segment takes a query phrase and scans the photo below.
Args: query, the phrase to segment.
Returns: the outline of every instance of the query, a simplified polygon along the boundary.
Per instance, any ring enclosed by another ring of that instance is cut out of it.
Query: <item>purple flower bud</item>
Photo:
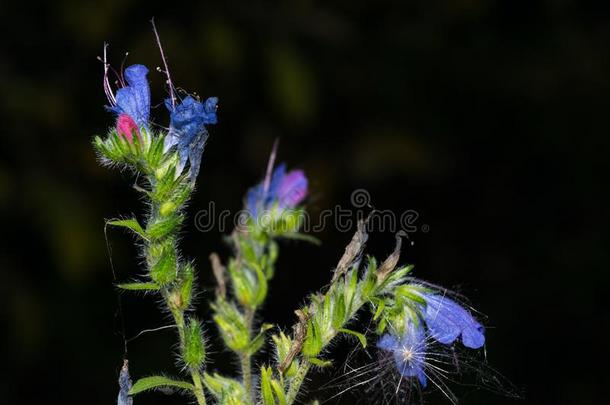
[[[257,217],[262,211],[269,210],[277,203],[280,209],[296,208],[302,202],[307,195],[308,191],[308,180],[302,170],[294,170],[286,173],[286,165],[282,163],[273,171],[267,192],[265,194],[264,185],[262,182],[248,190],[246,197],[246,206],[249,212],[252,217]]]
[[[301,170],[293,170],[286,174],[283,178],[278,188],[277,193],[278,202],[281,208],[293,208],[303,201],[307,195],[308,189],[308,181],[303,171]]]
[[[117,133],[121,136],[125,138],[128,142],[132,143],[134,134],[139,137],[140,132],[138,127],[130,116],[126,114],[120,114],[117,119],[116,126]]]

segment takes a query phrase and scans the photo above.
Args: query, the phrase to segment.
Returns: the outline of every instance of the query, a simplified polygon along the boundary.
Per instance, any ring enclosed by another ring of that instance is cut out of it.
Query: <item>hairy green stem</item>
[[[184,356],[184,352],[186,343],[185,330],[185,324],[184,309],[180,308],[172,299],[170,292],[165,288],[162,294],[165,301],[166,306],[170,309],[179,333],[181,356]],[[196,367],[189,367],[189,371],[194,385],[194,392],[198,405],[206,405],[206,400],[200,373]],[[148,223],[154,223],[154,221],[160,214],[160,206],[163,204],[152,203],[152,208]],[[149,179],[152,189],[155,190],[157,183],[152,175]],[[179,257],[179,253],[174,246],[174,257]],[[147,251],[147,256],[149,255]]]
[[[301,386],[304,381],[307,374],[312,364],[307,360],[303,359],[297,370],[295,377],[292,380],[289,387],[286,398],[287,405],[293,404],[300,390]]]
[[[250,399],[253,404],[254,401],[253,391],[252,376],[252,368],[251,359],[252,355],[248,353],[244,352],[239,354],[244,385],[245,390]],[[250,341],[252,338],[252,327],[254,315],[254,310],[246,308],[244,313],[245,317],[246,325],[248,332],[248,340]]]
[[[189,370],[192,380],[194,384],[195,388],[194,392],[197,400],[198,405],[206,405],[206,401],[200,374],[198,370],[194,367],[190,367]],[[179,336],[181,351],[185,345],[185,328],[184,311],[177,309],[172,309],[171,311],[179,332]],[[170,299],[165,293],[164,297],[168,306],[168,307],[172,308],[171,304]]]

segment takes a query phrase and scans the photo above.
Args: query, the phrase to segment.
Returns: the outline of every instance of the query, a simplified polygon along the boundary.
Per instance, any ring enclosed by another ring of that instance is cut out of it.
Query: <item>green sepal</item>
[[[334,302],[332,314],[332,325],[334,328],[338,328],[345,324],[346,320],[346,308],[344,294],[340,293],[338,294],[334,294]]]
[[[153,137],[146,152],[145,157],[149,167],[154,168],[158,168],[161,164],[165,158],[165,154],[163,154],[165,135],[161,133]]]
[[[170,387],[188,390],[193,391],[194,387],[191,383],[184,381],[176,380],[163,376],[150,376],[139,379],[135,382],[129,392],[129,395],[135,395],[144,391],[159,388],[166,387]]]
[[[305,341],[304,341],[301,352],[308,357],[316,357],[320,352],[323,346],[322,337],[319,330],[319,327],[315,321],[309,320],[308,323]]]
[[[142,239],[147,240],[148,238],[145,231],[136,219],[133,218],[131,219],[115,220],[107,221],[106,224],[111,226],[120,227],[126,228],[132,231],[137,235],[141,237]]]
[[[275,395],[278,400],[278,405],[285,405],[288,403],[287,402],[284,391],[280,384],[276,379],[272,379],[271,381],[271,385]]]
[[[415,267],[412,265],[407,265],[394,270],[377,286],[376,290],[376,294],[380,294],[390,292],[391,288],[403,282],[406,275]]]
[[[357,294],[358,290],[358,272],[356,268],[352,268],[346,276],[345,291],[345,297],[347,313],[353,313],[353,308],[354,300]]]
[[[366,337],[362,333],[348,329],[344,328],[339,328],[338,331],[342,333],[351,335],[357,337],[359,341],[363,348],[366,348],[367,344],[367,342]]]
[[[117,284],[116,287],[124,290],[139,291],[156,291],[160,290],[160,286],[156,283],[152,282],[135,282],[133,283],[127,283]]]
[[[261,377],[260,388],[261,398],[264,405],[276,405],[276,404],[271,385],[272,369],[269,367],[262,366],[261,369]]]

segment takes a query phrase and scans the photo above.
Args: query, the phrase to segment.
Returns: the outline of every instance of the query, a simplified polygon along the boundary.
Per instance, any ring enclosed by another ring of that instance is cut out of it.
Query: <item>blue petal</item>
[[[425,389],[427,386],[427,378],[425,373],[423,369],[420,369],[417,373],[417,377],[419,381],[421,386]]]
[[[282,163],[277,166],[272,175],[269,187],[266,198],[268,205],[271,205],[278,197],[278,191],[286,172],[286,163]]]
[[[198,174],[205,143],[209,135],[205,127],[206,122],[212,123],[203,104],[190,96],[186,96],[179,104],[174,107],[170,99],[166,100],[165,104],[170,112],[170,131],[165,140],[164,149],[167,150],[175,145],[177,145],[180,160],[178,168],[179,173],[185,167],[187,160],[190,164],[190,177],[193,182]],[[211,108],[208,104],[207,108]]]
[[[426,323],[433,337],[439,342],[443,344],[451,344],[461,335],[464,346],[475,349],[482,347],[485,341],[484,330],[481,324],[476,321],[468,311],[454,301],[446,297],[427,293],[424,297],[426,301],[426,306],[424,317]]]
[[[205,115],[204,118],[204,124],[217,124],[217,117],[216,113],[218,101],[218,97],[210,97],[205,101],[204,106]]]
[[[262,185],[259,184],[249,189],[247,193],[246,200],[246,205],[249,212],[252,217],[255,218],[258,216],[258,208],[262,194]]]
[[[389,351],[393,351],[397,350],[398,346],[398,340],[395,336],[388,334],[384,334],[378,341],[376,345],[379,348],[383,350]]]
[[[205,147],[205,143],[209,135],[205,127],[202,132],[198,134],[196,138],[189,147],[189,160],[191,168],[190,171],[190,180],[194,182],[196,179],[199,173],[202,156]]]
[[[426,350],[425,332],[421,326],[414,323],[415,322],[408,321],[404,334],[399,340],[396,336],[388,334],[383,335],[377,343],[377,347],[381,349],[392,353],[396,368],[401,375],[407,378],[416,377],[424,389],[427,385],[427,381],[424,370],[425,366]],[[405,353],[411,352],[410,358],[405,358]]]
[[[140,127],[146,127],[149,119],[150,111],[150,90],[147,78],[148,69],[143,65],[132,65],[125,69],[124,74],[125,79],[128,85],[118,90],[116,94],[116,106],[112,110],[118,113],[124,113],[130,116],[136,123]]]

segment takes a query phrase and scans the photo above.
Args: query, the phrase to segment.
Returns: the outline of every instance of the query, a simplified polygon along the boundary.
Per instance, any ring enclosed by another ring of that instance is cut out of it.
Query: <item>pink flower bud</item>
[[[132,118],[126,114],[120,114],[117,119],[116,125],[116,129],[119,135],[124,137],[130,144],[133,140],[133,135],[135,134],[139,137],[139,129]]]

